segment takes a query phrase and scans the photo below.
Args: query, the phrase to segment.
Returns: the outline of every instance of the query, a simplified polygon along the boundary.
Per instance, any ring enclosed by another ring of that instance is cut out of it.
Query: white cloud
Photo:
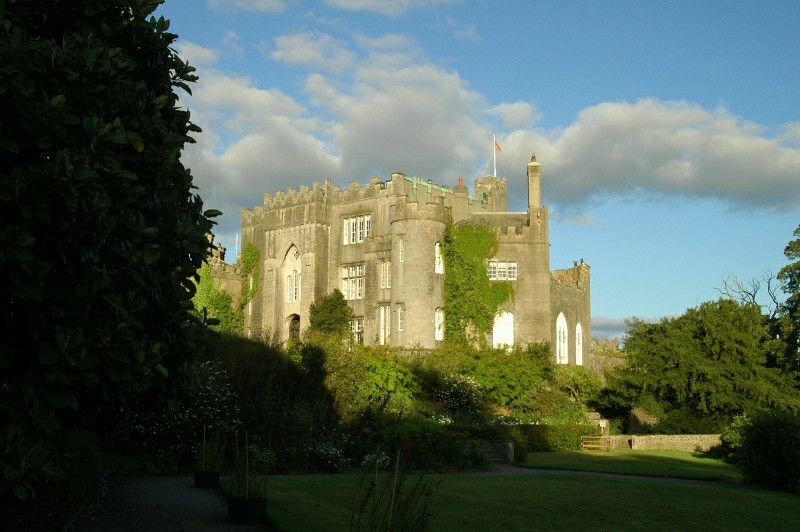
[[[479,43],[483,41],[482,37],[478,34],[476,25],[465,24],[461,24],[452,17],[445,17],[445,26],[450,30],[454,37],[461,39],[466,39],[476,43]]]
[[[457,3],[460,0],[324,0],[328,6],[350,11],[366,11],[394,17],[402,15],[412,10],[419,8],[429,8],[438,5],[445,5]]]
[[[314,35],[307,33],[280,36],[275,39],[275,50],[270,54],[273,59],[296,65],[336,72],[352,68],[355,62],[355,55],[347,49],[346,44],[342,41],[325,34]]]
[[[207,67],[212,66],[217,63],[219,56],[217,51],[194,44],[186,40],[182,40],[177,45],[177,49],[178,53],[183,60],[195,67]]]
[[[506,103],[500,104],[489,109],[487,113],[500,117],[503,125],[505,129],[515,129],[532,127],[541,117],[534,106],[526,102],[515,102],[513,103]]]
[[[509,208],[525,210],[526,187],[525,168],[534,150],[542,166],[543,196],[558,216],[574,223],[594,223],[582,211],[585,206],[608,198],[638,195],[716,198],[734,207],[776,210],[800,208],[800,124],[787,124],[776,137],[768,137],[758,125],[744,121],[722,108],[710,111],[696,104],[648,99],[635,102],[606,102],[585,109],[564,129],[546,130],[537,126],[539,112],[532,104],[522,101],[491,105],[457,73],[426,62],[415,41],[399,33],[375,38],[355,37],[355,48],[323,34],[303,34],[277,38],[274,59],[310,70],[306,78],[302,103],[278,89],[256,86],[249,78],[224,75],[213,70],[217,52],[186,44],[180,49],[207,65],[189,103],[193,120],[205,130],[183,158],[192,169],[207,205],[224,210],[221,234],[234,234],[238,229],[240,208],[259,204],[264,193],[323,181],[326,176],[343,186],[353,179],[365,182],[369,175],[385,176],[396,170],[451,186],[462,176],[468,183],[492,170],[491,134],[494,128],[503,151],[497,154],[498,174],[509,178]],[[327,70],[334,63],[343,68]]]
[[[534,149],[542,166],[543,184],[549,201],[565,205],[581,205],[607,196],[637,193],[721,199],[735,208],[792,209],[800,207],[800,188],[797,181],[800,170],[800,150],[787,146],[794,133],[791,127],[783,137],[771,138],[764,136],[760,127],[733,115],[725,109],[710,111],[694,104],[647,99],[632,103],[620,102],[599,104],[581,111],[575,122],[565,129],[556,131],[516,130],[504,142],[516,157],[504,160],[503,170],[512,172],[521,164],[525,150]]]
[[[244,55],[245,51],[239,44],[241,39],[237,33],[233,31],[228,31],[224,37],[221,42],[222,46],[235,55],[240,56]]]
[[[239,12],[274,13],[283,12],[287,6],[283,0],[208,0],[208,6],[213,10],[224,12]]]

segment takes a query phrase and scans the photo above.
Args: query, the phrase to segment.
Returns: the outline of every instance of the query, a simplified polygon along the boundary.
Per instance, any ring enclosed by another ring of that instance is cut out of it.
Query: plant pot
[[[220,487],[220,471],[194,471],[194,484],[195,488],[212,489],[216,489]]]
[[[228,521],[235,524],[262,524],[266,522],[266,499],[262,498],[255,498],[247,499],[236,497],[228,497]]]

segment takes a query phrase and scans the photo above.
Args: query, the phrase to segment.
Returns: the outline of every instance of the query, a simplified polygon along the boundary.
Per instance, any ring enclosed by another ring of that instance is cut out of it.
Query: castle
[[[279,332],[283,338],[297,336],[308,324],[310,303],[339,288],[356,316],[350,325],[355,337],[364,343],[430,349],[444,339],[443,280],[446,273],[440,245],[448,222],[486,226],[497,233],[500,249],[486,264],[489,279],[512,282],[515,296],[496,316],[490,341],[495,347],[549,341],[556,363],[582,365],[591,345],[590,268],[582,260],[569,269],[550,272],[548,210],[541,202],[541,171],[535,155],[527,166],[528,212],[507,212],[507,179],[491,176],[475,179],[473,196],[461,179],[453,188],[395,172],[388,181],[374,176],[365,187],[355,181],[343,190],[327,181],[265,196],[263,205],[241,211],[242,243],[251,243],[261,252],[262,268],[257,291],[245,310],[245,334],[263,331]]]

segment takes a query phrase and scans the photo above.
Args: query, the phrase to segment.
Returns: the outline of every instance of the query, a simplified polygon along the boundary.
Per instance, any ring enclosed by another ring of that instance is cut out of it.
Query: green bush
[[[777,409],[762,412],[754,416],[748,425],[744,428],[742,441],[737,456],[737,465],[743,470],[746,482],[762,485],[767,488],[792,492],[800,492],[800,416],[786,411]]]
[[[595,436],[600,435],[600,430],[597,426],[586,424],[552,425],[519,424],[505,426],[505,431],[508,436],[515,441],[515,461],[524,460],[526,452],[546,452],[579,450],[581,436]]]
[[[720,436],[721,444],[721,454],[726,461],[732,463],[736,463],[744,438],[744,430],[750,423],[750,419],[747,415],[743,414],[734,417],[732,421],[722,432]]]

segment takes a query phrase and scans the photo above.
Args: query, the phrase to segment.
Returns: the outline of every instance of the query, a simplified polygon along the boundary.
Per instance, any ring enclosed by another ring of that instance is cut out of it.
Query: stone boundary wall
[[[611,449],[620,450],[666,450],[692,452],[700,451],[705,452],[721,443],[719,434],[711,434],[707,435],[616,435],[610,436],[611,442]]]

